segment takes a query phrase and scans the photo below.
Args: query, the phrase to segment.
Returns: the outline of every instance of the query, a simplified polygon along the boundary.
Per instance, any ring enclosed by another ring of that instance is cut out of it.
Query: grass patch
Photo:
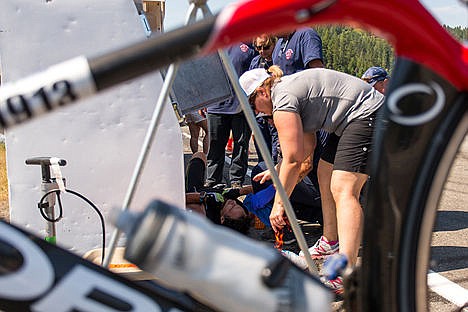
[[[6,167],[6,150],[5,145],[4,143],[0,143],[0,200],[1,202],[6,201],[8,201],[8,183]]]
[[[6,149],[4,143],[0,143],[0,218],[5,218],[3,219],[9,220],[9,204],[8,197],[9,199],[8,186],[8,180],[6,166]]]

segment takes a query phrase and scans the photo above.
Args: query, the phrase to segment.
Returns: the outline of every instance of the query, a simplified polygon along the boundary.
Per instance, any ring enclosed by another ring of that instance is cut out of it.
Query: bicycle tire
[[[412,251],[406,247],[405,251],[409,253],[408,258],[416,259],[416,264],[414,274],[415,285],[413,290],[408,290],[400,295],[404,304],[413,305],[411,298],[414,298],[415,311],[428,311],[427,300],[428,296],[427,277],[430,262],[431,240],[441,196],[451,167],[461,145],[466,137],[468,129],[468,116],[465,112],[464,118],[460,122],[447,146],[436,171],[430,188],[425,207],[418,212],[414,217],[415,222],[412,224],[419,229],[417,234],[418,240],[418,249]],[[407,267],[407,271],[412,269],[411,263],[402,263]],[[401,282],[405,281],[400,277]],[[407,226],[412,226],[408,223]],[[468,99],[466,102],[468,106]]]
[[[362,261],[362,268],[359,274],[361,296],[358,297],[363,311],[427,311],[427,274],[431,237],[439,199],[451,165],[460,146],[468,131],[468,93],[459,91],[449,83],[424,66],[399,58],[395,70],[401,74],[393,79],[384,111],[384,116],[375,140],[375,155],[371,165],[371,179],[369,188],[367,209],[365,213]],[[402,96],[402,90],[409,90],[406,86],[431,86],[435,88],[435,84],[439,85],[444,95],[443,107],[437,116],[430,120],[421,120],[416,124],[411,124],[410,119],[423,115],[434,107],[439,95],[435,96],[424,95],[420,92],[408,93]],[[396,110],[391,106],[396,103],[401,107],[400,115],[405,118],[395,118]],[[393,103],[392,94],[400,95],[399,101]]]

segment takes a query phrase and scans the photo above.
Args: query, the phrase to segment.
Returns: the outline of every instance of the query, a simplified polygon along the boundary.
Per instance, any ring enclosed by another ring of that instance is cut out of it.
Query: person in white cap
[[[335,156],[331,181],[331,189],[336,205],[336,215],[340,250],[348,259],[349,266],[355,266],[359,249],[362,224],[362,208],[359,201],[361,190],[368,178],[367,164],[372,148],[372,139],[377,113],[384,101],[384,96],[362,80],[350,75],[332,70],[321,68],[308,69],[291,75],[283,76],[280,67],[272,66],[269,70],[255,69],[248,71],[241,76],[239,81],[254,111],[272,115],[277,128],[283,156],[282,160],[277,166],[280,180],[289,196],[298,180],[302,162],[308,155],[312,154],[316,144],[316,131],[322,129],[340,137]],[[276,232],[287,224],[283,203],[277,194],[270,217],[271,225]],[[340,276],[338,281],[333,281],[335,287],[343,288]]]

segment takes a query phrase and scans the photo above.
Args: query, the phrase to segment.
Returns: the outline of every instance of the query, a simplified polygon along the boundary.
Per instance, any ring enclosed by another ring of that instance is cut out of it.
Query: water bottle
[[[188,212],[160,201],[153,201],[143,213],[133,214],[125,210],[118,216],[115,223],[127,236],[125,258],[147,272],[155,276],[157,280],[168,287],[188,293],[201,302],[220,311],[246,312],[251,311],[324,311],[330,310],[331,296],[329,292],[317,278],[293,265],[276,250],[259,242],[241,235],[231,229],[211,223],[200,215]]]

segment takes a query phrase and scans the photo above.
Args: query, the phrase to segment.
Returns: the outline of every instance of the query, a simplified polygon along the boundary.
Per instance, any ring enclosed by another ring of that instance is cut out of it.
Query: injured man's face
[[[220,214],[221,216],[221,223],[223,223],[225,218],[235,219],[239,219],[243,217],[248,216],[247,215],[242,206],[239,205],[236,201],[232,199],[227,199],[222,209]]]

